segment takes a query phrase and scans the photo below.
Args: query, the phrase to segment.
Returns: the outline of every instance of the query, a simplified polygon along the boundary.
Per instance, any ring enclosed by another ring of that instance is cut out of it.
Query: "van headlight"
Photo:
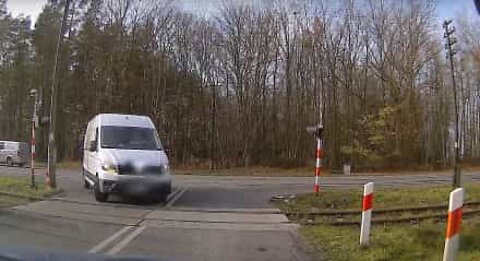
[[[108,173],[111,174],[116,174],[118,173],[117,166],[111,162],[104,162],[102,165],[102,169]]]
[[[165,174],[169,174],[169,169],[170,169],[168,164],[164,164],[160,166],[160,174],[164,175]]]

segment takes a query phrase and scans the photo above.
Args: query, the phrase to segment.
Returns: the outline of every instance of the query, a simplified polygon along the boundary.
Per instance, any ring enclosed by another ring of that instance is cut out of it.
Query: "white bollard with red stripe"
[[[364,185],[363,201],[362,208],[362,216],[360,236],[360,245],[365,246],[369,244],[370,231],[371,225],[371,221],[373,202],[373,195],[374,183],[370,182]]]
[[[37,119],[36,110],[36,106],[34,109],[34,112],[32,120],[32,127],[31,132],[32,130],[31,136],[32,134],[31,141],[31,167],[31,185],[30,183],[31,188],[36,188],[35,177],[35,166],[36,146],[36,138],[35,131]]]
[[[463,188],[458,188],[450,193],[448,214],[448,218],[446,234],[446,238],[444,252],[443,261],[454,261],[457,255],[459,246],[459,234],[461,225],[462,217],[462,212],[464,196],[464,192]]]
[[[35,123],[33,120],[32,125],[32,129],[31,146],[31,170],[32,186],[34,183],[34,164],[36,149],[35,131]]]
[[[317,137],[316,159],[315,177],[314,190],[314,191],[317,196],[318,194],[320,189],[319,178],[321,174],[321,159],[323,155],[322,144],[322,139],[319,137]]]

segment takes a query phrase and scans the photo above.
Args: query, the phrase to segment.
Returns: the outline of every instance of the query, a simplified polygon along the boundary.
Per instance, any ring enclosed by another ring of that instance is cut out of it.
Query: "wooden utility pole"
[[[71,0],[66,0],[64,10],[63,17],[61,23],[58,36],[55,56],[52,74],[51,85],[51,97],[49,121],[48,153],[47,184],[50,188],[56,188],[56,161],[57,151],[55,137],[56,128],[57,106],[57,101],[58,91],[59,87],[57,83],[58,64],[61,45],[66,29],[66,21],[68,17],[69,9]]]
[[[454,60],[454,56],[456,52],[453,47],[457,43],[457,39],[453,35],[455,28],[451,25],[453,20],[445,20],[443,24],[444,31],[444,37],[446,40],[445,48],[447,52],[446,58],[449,59],[451,71],[452,84],[454,97],[455,121],[455,141],[454,145],[455,151],[454,164],[454,168],[453,185],[456,189],[461,186],[461,170],[458,164],[460,160],[459,151],[459,120],[457,99],[456,80],[455,75]]]

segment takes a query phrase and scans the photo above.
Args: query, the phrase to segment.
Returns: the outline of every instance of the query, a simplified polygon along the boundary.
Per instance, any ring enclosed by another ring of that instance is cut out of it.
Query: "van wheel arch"
[[[96,180],[93,187],[95,199],[99,202],[103,202],[107,201],[108,197],[108,193],[105,193],[100,191],[99,182],[98,173],[96,173]]]
[[[82,176],[84,184],[83,183],[84,188],[89,189],[91,188],[91,186],[85,174],[85,170],[86,169],[82,168]]]
[[[6,161],[7,166],[11,166],[10,167],[14,165],[13,162],[13,158],[11,156],[7,156]]]

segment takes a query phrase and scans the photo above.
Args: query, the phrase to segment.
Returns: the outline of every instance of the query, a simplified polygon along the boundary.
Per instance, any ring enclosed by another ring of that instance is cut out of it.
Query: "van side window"
[[[84,149],[86,150],[88,147],[89,142],[90,144],[90,129],[88,126],[84,137]]]
[[[94,139],[93,126],[89,125],[87,128],[84,139],[84,148],[86,151],[89,147],[92,140]]]
[[[4,142],[0,142],[0,150],[4,150],[5,149],[5,145]]]

